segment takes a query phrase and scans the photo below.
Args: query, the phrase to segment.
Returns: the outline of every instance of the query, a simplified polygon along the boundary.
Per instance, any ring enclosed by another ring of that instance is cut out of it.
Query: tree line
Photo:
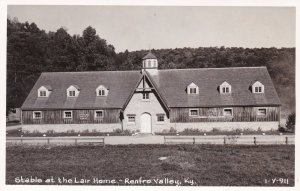
[[[127,51],[116,53],[113,45],[108,44],[106,40],[101,38],[93,27],[89,26],[85,28],[81,35],[70,35],[64,27],[60,28],[54,32],[50,31],[46,32],[38,27],[35,23],[26,22],[22,23],[15,19],[7,19],[7,112],[11,109],[20,107],[26,98],[37,79],[42,72],[85,71],[116,70],[139,70],[142,66],[142,58],[149,50]],[[188,48],[183,48],[150,50],[158,57],[159,68],[161,69],[223,67],[236,67],[267,66],[269,72],[273,81],[283,105],[283,113],[289,113],[295,110],[295,48],[261,48],[221,47],[210,47]]]

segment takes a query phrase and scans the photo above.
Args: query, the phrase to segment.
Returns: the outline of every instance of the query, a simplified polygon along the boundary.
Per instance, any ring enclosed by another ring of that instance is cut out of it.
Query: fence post
[[[226,137],[224,137],[224,146],[226,143]]]
[[[256,137],[254,137],[254,144],[256,145],[257,144]]]
[[[195,144],[195,137],[193,137],[193,144]]]
[[[166,144],[166,139],[164,135],[164,144]]]
[[[77,145],[77,138],[75,138],[75,145]]]
[[[50,143],[50,139],[48,137],[47,142],[49,145]]]
[[[285,137],[285,143],[288,144],[288,137]]]
[[[23,137],[21,137],[21,144],[23,144]]]

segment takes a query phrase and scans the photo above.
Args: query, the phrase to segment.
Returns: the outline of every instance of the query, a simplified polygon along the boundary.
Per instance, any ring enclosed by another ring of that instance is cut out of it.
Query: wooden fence
[[[245,144],[249,145],[254,144],[252,145],[273,144],[282,144],[291,145],[295,144],[295,140],[294,136],[224,136],[194,136],[196,137],[190,136],[164,136],[164,144],[226,144]]]
[[[80,145],[87,144],[100,145],[105,146],[105,138],[99,137],[7,137],[5,141],[9,144],[54,144],[71,144]]]

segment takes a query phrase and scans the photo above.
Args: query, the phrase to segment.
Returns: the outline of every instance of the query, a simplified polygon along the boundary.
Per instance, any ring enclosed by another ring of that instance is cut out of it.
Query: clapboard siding
[[[233,109],[233,116],[229,117],[224,117],[223,114],[223,109],[225,108],[221,107],[223,108],[191,108],[194,109],[199,109],[199,116],[197,117],[193,117],[189,116],[189,109],[192,109],[190,108],[171,108],[170,111],[170,117],[171,123],[174,122],[230,122],[264,121],[279,121],[279,119],[280,107],[227,107]],[[258,108],[266,108],[268,113],[264,116],[258,116],[257,113]]]
[[[84,124],[105,123],[119,123],[121,122],[120,117],[120,109],[107,109],[103,110],[103,118],[94,119],[94,114],[95,110],[47,110],[41,111],[42,113],[42,119],[33,119],[33,111],[22,111],[22,120],[23,124]],[[64,119],[63,116],[63,111],[72,111],[73,115],[73,119]]]

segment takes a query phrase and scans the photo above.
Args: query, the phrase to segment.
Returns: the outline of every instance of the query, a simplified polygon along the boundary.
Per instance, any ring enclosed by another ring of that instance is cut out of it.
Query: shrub
[[[89,129],[86,129],[81,132],[83,133],[89,133]]]
[[[212,132],[220,132],[220,129],[216,128],[214,128],[213,127]]]
[[[291,113],[288,117],[286,124],[286,128],[291,131],[294,132],[295,132],[295,113],[293,113],[295,112]]]
[[[75,132],[75,130],[73,129],[71,130],[67,130],[67,133],[74,134]]]
[[[55,131],[53,130],[47,130],[46,134],[51,135],[55,134]]]
[[[283,127],[279,126],[278,129],[279,132],[286,132],[286,129]]]
[[[129,135],[131,134],[131,131],[129,129],[125,129],[124,132],[124,134]]]
[[[119,128],[115,129],[112,131],[115,133],[121,134],[122,132],[123,131]]]
[[[169,131],[169,133],[176,133],[178,131],[173,127],[171,127]]]
[[[92,129],[92,133],[97,133],[97,130],[96,129]]]

